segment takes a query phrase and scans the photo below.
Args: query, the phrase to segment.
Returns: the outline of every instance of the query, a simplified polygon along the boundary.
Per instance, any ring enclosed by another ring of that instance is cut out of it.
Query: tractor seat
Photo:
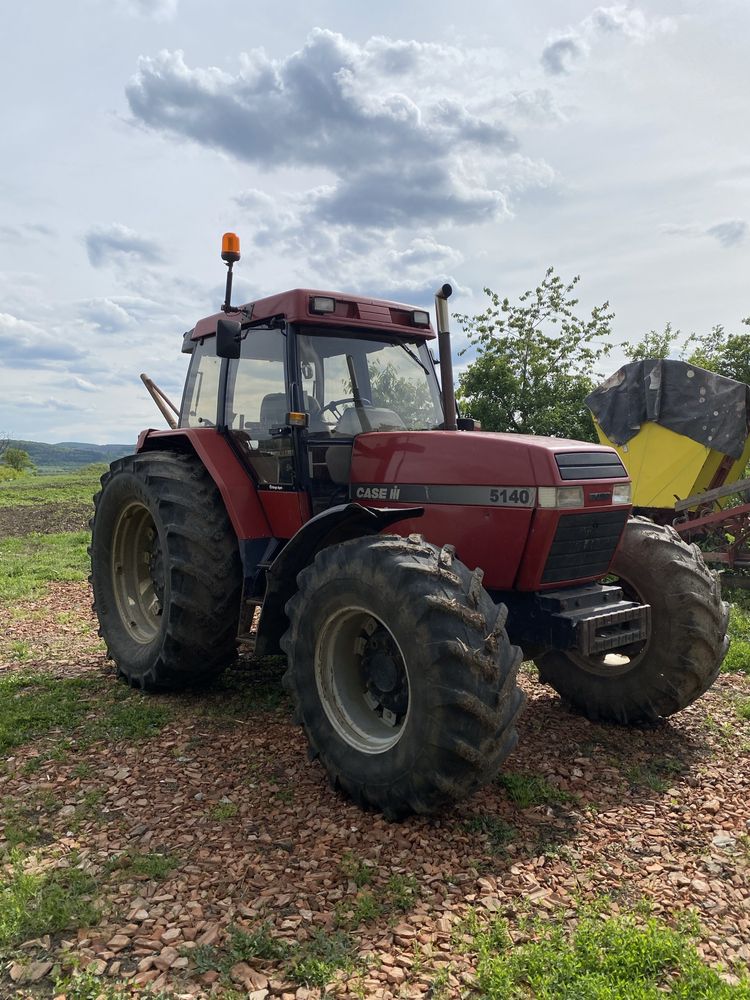
[[[265,395],[261,401],[259,420],[262,426],[267,429],[271,427],[282,426],[286,423],[286,416],[289,411],[286,393],[272,393]],[[311,396],[304,394],[304,406],[310,417],[311,422],[320,414],[321,408],[317,401]]]

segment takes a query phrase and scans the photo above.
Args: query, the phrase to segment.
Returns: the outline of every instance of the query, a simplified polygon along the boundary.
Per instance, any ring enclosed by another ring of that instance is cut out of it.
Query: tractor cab
[[[410,307],[298,288],[237,311],[241,318],[232,324],[218,315],[202,321],[186,336],[184,348],[192,354],[178,425],[187,428],[218,427],[227,435],[260,491],[303,491],[310,495],[312,514],[347,500],[354,438],[362,432],[435,430],[443,424],[441,393],[428,343],[433,337],[427,313]]]

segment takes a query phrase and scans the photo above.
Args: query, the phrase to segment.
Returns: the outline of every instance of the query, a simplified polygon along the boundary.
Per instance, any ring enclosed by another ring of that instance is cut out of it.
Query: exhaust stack
[[[446,283],[437,291],[435,298],[441,383],[444,413],[444,429],[457,431],[456,405],[455,398],[449,324],[450,318],[447,299],[451,296],[453,290],[451,285]]]

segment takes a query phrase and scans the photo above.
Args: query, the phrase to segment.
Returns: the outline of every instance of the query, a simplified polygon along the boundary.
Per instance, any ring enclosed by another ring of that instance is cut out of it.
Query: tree
[[[394,364],[390,362],[382,366],[377,360],[370,361],[370,378],[373,404],[395,411],[408,427],[431,427],[435,420],[435,407],[424,378],[410,378],[400,375]]]
[[[727,377],[750,384],[750,332],[727,333],[723,325],[715,325],[708,333],[700,335],[693,333],[684,341],[679,355],[681,360]],[[635,344],[622,344],[623,351],[631,362],[651,358],[667,358],[672,352],[673,347],[680,339],[680,332],[667,323],[662,334],[652,330]],[[750,316],[741,321],[743,325],[750,326]]]
[[[674,344],[679,340],[681,335],[679,330],[673,330],[671,323],[667,322],[662,333],[652,330],[648,333],[638,342],[634,344],[621,344],[624,355],[631,361],[638,361],[653,358],[663,359],[668,358]]]
[[[21,472],[33,468],[33,463],[27,451],[13,447],[6,447],[2,454],[2,463],[16,471]]]
[[[477,346],[477,357],[460,376],[457,396],[467,414],[481,421],[483,429],[567,437],[583,440],[595,440],[594,427],[583,400],[604,377],[595,369],[599,360],[610,352],[611,314],[608,301],[592,309],[590,319],[581,319],[574,313],[579,301],[573,295],[579,276],[566,285],[550,266],[536,290],[524,292],[516,305],[485,287],[491,304],[484,312],[474,316],[460,315],[456,317],[468,336],[470,343]]]
[[[749,332],[727,333],[721,324],[713,327],[709,333],[699,336],[694,334],[689,337],[682,356],[690,363],[731,378],[750,384],[750,336]],[[743,325],[750,327],[750,316],[741,321]]]

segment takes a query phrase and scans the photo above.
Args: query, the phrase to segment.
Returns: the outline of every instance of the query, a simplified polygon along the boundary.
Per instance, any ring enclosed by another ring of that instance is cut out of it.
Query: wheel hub
[[[320,630],[316,645],[315,664],[316,684],[322,707],[337,733],[352,747],[366,753],[381,753],[393,747],[402,736],[409,712],[409,680],[405,662],[395,639],[386,626],[364,608],[341,608],[330,614]]]
[[[166,581],[163,555],[158,533],[151,513],[144,504],[134,500],[122,510],[113,530],[112,541],[112,577],[113,591],[120,620],[132,639],[139,643],[150,643],[159,632],[164,601]]]
[[[391,637],[385,628],[379,627],[367,641],[362,658],[362,671],[366,689],[366,699],[373,709],[382,708],[385,721],[393,726],[397,723],[399,716],[403,717],[408,707],[408,684],[400,655]]]

